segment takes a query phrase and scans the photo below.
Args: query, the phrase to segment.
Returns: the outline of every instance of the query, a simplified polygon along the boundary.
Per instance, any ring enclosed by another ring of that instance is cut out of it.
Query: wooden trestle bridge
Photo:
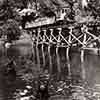
[[[60,25],[55,24],[57,25],[40,26],[42,27],[31,28],[27,29],[29,34],[30,34],[32,40],[34,44],[39,45],[39,44],[44,45],[44,44],[50,46],[54,46],[58,48],[61,47],[66,47],[67,49],[67,53],[68,53],[70,48],[74,48],[74,47],[79,49],[81,52],[82,57],[84,54],[84,50],[95,50],[99,52],[100,48],[100,36],[99,32],[100,28],[100,23],[99,21],[95,21],[93,22],[77,23],[67,24],[67,23]]]

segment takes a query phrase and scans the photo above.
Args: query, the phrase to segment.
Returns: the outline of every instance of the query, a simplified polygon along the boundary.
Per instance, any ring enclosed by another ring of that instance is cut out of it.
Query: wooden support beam
[[[36,31],[34,30],[32,30],[32,34],[31,39],[34,43],[36,39],[36,33],[35,35]]]
[[[46,30],[42,30],[44,31],[44,35],[47,39],[49,42],[49,38],[46,34],[47,31]]]
[[[62,28],[58,28],[59,32],[58,42],[61,42],[61,37],[69,46],[69,43],[61,33],[62,32]]]
[[[83,45],[83,43],[74,35],[70,32],[69,34],[76,40],[81,44]]]
[[[62,31],[62,28],[57,28],[59,31],[58,40],[57,38],[58,45],[61,41],[61,39],[60,35]]]
[[[70,47],[67,47],[66,50],[66,57],[69,62],[69,53]]]
[[[57,39],[53,34],[53,29],[50,29],[51,33],[50,31],[51,36],[55,39],[53,40],[56,40],[57,43]]]
[[[100,40],[100,37],[96,36],[88,31],[88,29],[85,30],[86,34],[87,34],[91,36],[96,40]]]
[[[79,39],[83,37],[83,34],[82,34],[78,37],[76,38]],[[77,41],[76,40],[74,37],[72,40],[72,43]]]

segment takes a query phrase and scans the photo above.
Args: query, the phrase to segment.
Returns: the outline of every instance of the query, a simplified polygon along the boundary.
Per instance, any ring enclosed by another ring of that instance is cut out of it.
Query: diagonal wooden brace
[[[58,38],[60,41],[60,36],[69,46],[69,43],[61,33],[62,32],[62,28],[58,28],[59,32],[59,37]]]

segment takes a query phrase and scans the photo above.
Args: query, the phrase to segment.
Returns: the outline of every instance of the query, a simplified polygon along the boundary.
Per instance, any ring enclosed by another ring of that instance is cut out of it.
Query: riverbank
[[[17,45],[15,46],[20,45],[32,45],[32,41],[30,37],[31,36],[26,33],[23,33],[20,37],[20,39],[18,40],[14,40],[12,44],[13,46]],[[2,38],[0,40],[0,48],[3,44],[4,45],[5,40],[6,39]]]
[[[21,45],[32,45],[32,41],[28,38],[24,38],[19,40],[14,41],[12,45],[14,46]]]

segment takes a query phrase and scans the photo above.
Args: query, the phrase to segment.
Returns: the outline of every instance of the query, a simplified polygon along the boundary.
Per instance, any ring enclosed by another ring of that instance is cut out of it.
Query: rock
[[[23,96],[23,95],[27,95],[25,94],[29,91],[25,89],[24,91],[19,93],[19,94]]]
[[[40,87],[41,90],[44,90],[45,88],[44,84],[43,86],[42,84]]]
[[[57,92],[60,92],[64,90],[62,88],[58,88]]]
[[[33,87],[30,86],[26,86],[27,89],[31,89]]]
[[[26,97],[21,97],[20,100],[35,100],[37,99],[33,96],[24,96]]]
[[[78,96],[74,99],[77,100],[86,100],[86,97],[85,97],[81,95]]]
[[[19,100],[30,100],[30,97],[23,97]]]
[[[12,44],[8,42],[7,41],[4,45],[6,48],[10,48]]]

